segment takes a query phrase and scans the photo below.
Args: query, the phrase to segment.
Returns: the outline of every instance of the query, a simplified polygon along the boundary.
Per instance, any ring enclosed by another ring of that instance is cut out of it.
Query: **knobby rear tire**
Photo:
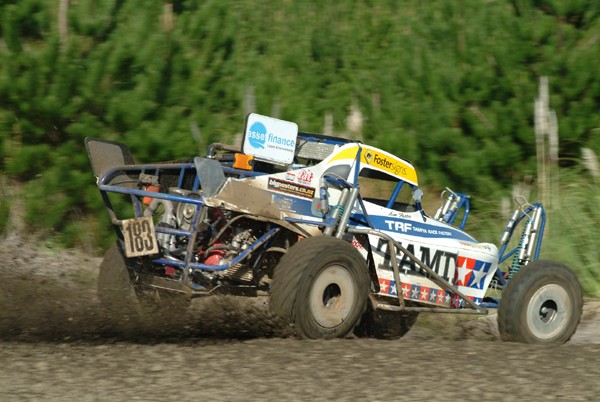
[[[307,238],[294,245],[282,258],[275,270],[270,293],[271,308],[274,314],[293,325],[298,336],[312,339],[344,337],[352,332],[366,310],[368,297],[370,279],[365,261],[358,251],[347,242],[333,237],[320,236]]]
[[[116,242],[106,253],[100,266],[97,291],[99,300],[107,313],[111,322],[115,327],[128,330],[133,328],[154,327],[159,323],[168,325],[176,322],[183,317],[190,303],[190,298],[186,295],[160,290],[142,290],[142,283],[136,283],[132,277],[132,271],[128,264],[128,260],[119,246]]]
[[[115,243],[108,249],[100,266],[97,284],[97,294],[102,306],[107,312],[113,324],[122,324],[127,323],[135,325],[141,316],[141,308],[136,294],[134,285],[131,279],[127,265],[126,259],[120,247]]]

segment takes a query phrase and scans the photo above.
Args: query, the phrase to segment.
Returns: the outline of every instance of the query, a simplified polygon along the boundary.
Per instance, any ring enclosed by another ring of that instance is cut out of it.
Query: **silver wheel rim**
[[[535,292],[531,299],[527,309],[527,321],[528,327],[534,336],[540,339],[550,339],[559,335],[567,324],[567,313],[570,309],[570,302],[568,292],[562,287],[555,284],[549,284],[542,287]]]
[[[312,315],[317,323],[321,326],[327,328],[333,328],[338,326],[346,320],[352,309],[355,298],[356,291],[353,279],[348,271],[341,266],[337,265],[332,265],[325,268],[315,279],[309,296],[310,308]]]

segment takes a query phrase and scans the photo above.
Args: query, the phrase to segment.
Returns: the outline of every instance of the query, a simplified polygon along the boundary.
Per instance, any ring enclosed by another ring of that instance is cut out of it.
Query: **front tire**
[[[581,318],[583,305],[582,289],[574,273],[564,265],[550,260],[538,260],[524,267],[510,280],[503,293],[498,312],[498,323],[499,331],[503,340],[527,343],[560,344],[567,342],[574,333]]]
[[[361,255],[348,242],[332,237],[319,236],[305,239],[293,246],[281,260],[275,270],[271,288],[271,307],[274,313],[285,321],[293,324],[298,334],[302,337],[313,339],[343,337],[352,332],[366,309],[370,281],[366,264]]]

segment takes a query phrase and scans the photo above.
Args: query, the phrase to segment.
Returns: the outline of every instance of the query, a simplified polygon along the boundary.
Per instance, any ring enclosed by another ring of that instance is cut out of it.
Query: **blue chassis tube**
[[[112,220],[113,225],[120,226],[122,221],[117,218],[107,193],[117,193],[131,196],[136,218],[142,217],[141,197],[148,197],[195,205],[197,209],[191,226],[196,228],[204,203],[203,198],[194,198],[177,195],[141,190],[106,184],[118,173],[131,172],[139,172],[144,173],[151,171],[156,174],[160,170],[179,170],[181,174],[177,185],[181,186],[184,175],[188,170],[195,170],[194,164],[186,163],[182,164],[144,165],[123,166],[111,169],[99,181],[98,187]],[[239,263],[261,246],[269,241],[280,231],[280,226],[271,229],[227,264],[221,265],[213,265],[191,262],[192,253],[188,252],[184,261],[161,258],[153,259],[152,263],[171,266],[182,268],[186,279],[189,273],[196,271],[224,271]],[[194,240],[197,231],[187,231],[170,228],[156,227],[155,232],[187,237]],[[261,173],[243,171],[225,167],[225,172],[235,174],[239,177],[260,175]],[[199,189],[199,182],[196,175],[194,186],[194,190]]]
[[[158,174],[160,170],[180,170],[178,186],[181,187],[186,172],[190,170],[195,171],[195,165],[191,163],[169,164],[156,165],[152,164],[124,166],[114,168],[107,172],[98,182],[98,186],[113,223],[120,227],[121,221],[117,219],[107,193],[119,193],[131,196],[136,218],[142,217],[142,209],[140,197],[148,197],[196,205],[196,211],[193,221],[192,227],[196,227],[204,205],[203,198],[192,198],[176,195],[146,191],[107,184],[117,173],[136,172]],[[152,259],[154,264],[173,266],[183,269],[184,275],[183,280],[187,282],[188,274],[198,271],[224,271],[244,260],[248,255],[270,240],[280,231],[280,226],[271,229],[226,265],[213,265],[191,262],[192,253],[188,251],[185,261],[181,261],[162,258]],[[510,238],[519,224],[534,208],[541,207],[542,211],[541,221],[534,254],[533,260],[538,260],[546,221],[546,213],[541,204],[537,203],[530,206],[522,212],[514,224],[510,232]],[[157,227],[155,232],[187,237],[194,240],[197,232]],[[336,225],[335,221],[325,215],[324,223],[299,219],[287,218],[286,221],[321,226]],[[264,173],[244,171],[224,166],[224,172],[240,177],[264,175]],[[518,247],[505,254],[508,242],[501,247],[499,254],[499,264],[505,261],[518,251]],[[466,212],[460,225],[463,228],[470,209],[468,197],[464,197],[467,201],[460,204],[459,208],[465,208]],[[481,303],[482,308],[497,308],[500,302],[494,298],[489,301]],[[344,180],[328,178],[328,180],[348,188],[358,187]],[[499,269],[496,272],[496,277],[502,286],[506,285],[506,280]],[[360,196],[358,199],[367,220],[367,226],[373,227],[362,203]],[[197,174],[192,190],[196,191],[200,185]],[[360,150],[355,158],[360,165]],[[193,246],[192,241],[189,248]]]

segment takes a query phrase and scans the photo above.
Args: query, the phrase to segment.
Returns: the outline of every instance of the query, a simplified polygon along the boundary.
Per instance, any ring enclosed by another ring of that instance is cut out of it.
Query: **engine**
[[[198,232],[193,249],[192,262],[221,266],[229,264],[246,249],[257,240],[264,230],[264,223],[251,220],[242,215],[237,215],[233,212],[216,208],[208,208],[198,227]],[[194,220],[196,213],[196,204],[180,203],[153,198],[144,213],[147,216],[160,215],[157,227],[176,229],[189,232],[193,230]],[[157,240],[162,254],[168,259],[184,261],[188,253],[189,237],[162,233],[157,233]],[[215,284],[225,280],[240,283],[251,283],[254,277],[252,269],[254,258],[248,258],[226,270],[206,274],[211,280]],[[170,188],[168,193],[191,198],[200,198],[200,192],[195,192],[178,188]]]

